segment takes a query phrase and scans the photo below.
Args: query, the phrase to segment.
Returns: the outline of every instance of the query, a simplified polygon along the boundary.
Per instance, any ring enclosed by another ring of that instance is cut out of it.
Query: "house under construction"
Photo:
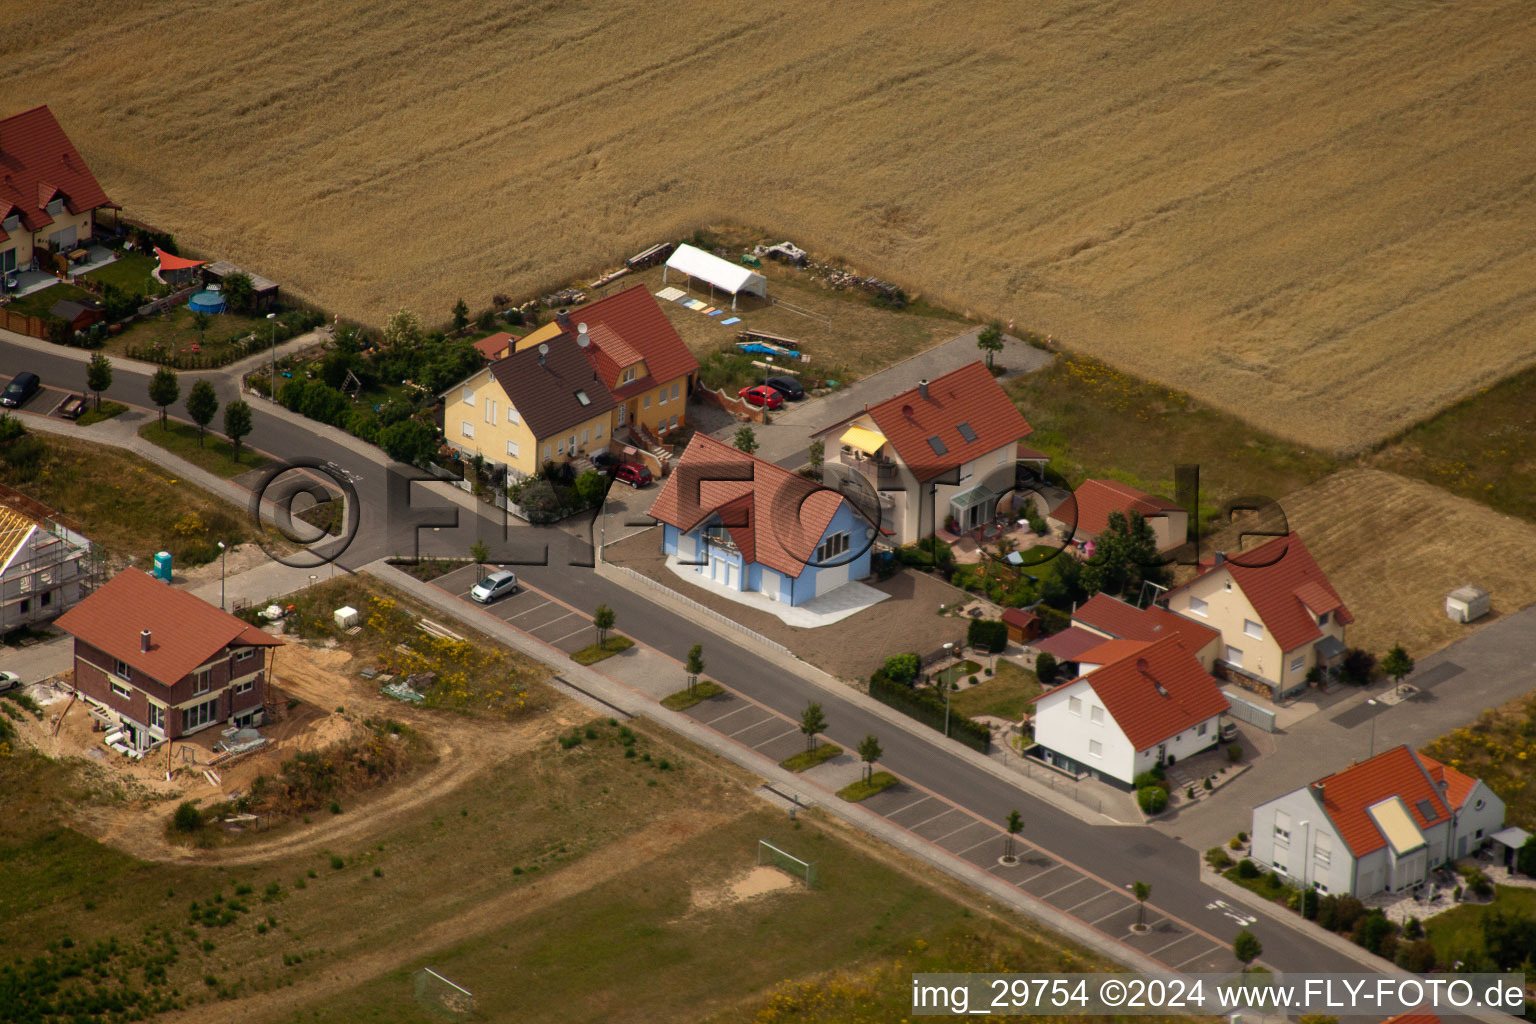
[[[5,505],[0,505],[0,634],[52,620],[75,605],[90,592],[94,564],[89,540],[53,519],[31,516]]]

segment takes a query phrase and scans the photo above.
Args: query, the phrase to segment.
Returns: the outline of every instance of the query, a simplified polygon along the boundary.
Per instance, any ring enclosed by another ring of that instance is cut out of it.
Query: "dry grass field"
[[[1289,4],[988,3],[963,10],[929,0],[839,4],[716,5],[690,12],[627,0],[591,5],[238,0],[16,0],[0,8],[0,101],[7,112],[49,102],[115,199],[198,250],[230,257],[343,314],[375,321],[402,304],[443,316],[459,294],[482,306],[494,291],[522,294],[591,270],[656,239],[722,220],[761,225],[961,310],[1016,319],[1130,372],[1181,388],[1281,436],[1336,450],[1358,450],[1532,361],[1536,217],[1532,217],[1536,25],[1522,0],[1297,0]]]
[[[1333,474],[1280,500],[1289,528],[1296,530],[1356,617],[1347,640],[1380,656],[1397,641],[1419,658],[1536,600],[1536,580],[1530,572],[1530,552],[1536,548],[1536,527],[1420,481],[1373,469],[1348,469]],[[1491,591],[1493,614],[1471,627],[1453,623],[1444,616],[1444,597],[1451,589],[1471,582]],[[1230,533],[1214,535],[1205,545],[1205,550],[1238,549]]]

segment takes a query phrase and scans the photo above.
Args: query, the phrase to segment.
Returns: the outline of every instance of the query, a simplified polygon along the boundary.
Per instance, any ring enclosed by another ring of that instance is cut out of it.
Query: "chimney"
[[[547,355],[549,351],[549,346],[546,344],[540,344],[538,348],[538,359],[541,366],[545,365]]]
[[[1213,565],[1218,567],[1225,563],[1227,558],[1227,552],[1220,550],[1214,551],[1213,561]]]
[[[928,398],[928,380],[925,378],[919,380],[918,386],[919,396],[925,399]]]
[[[141,631],[140,636],[142,653],[149,653],[151,646],[151,631],[147,629]]]
[[[557,310],[556,321],[563,331],[570,326],[570,319],[568,310],[564,309]]]
[[[588,328],[586,323],[579,323],[577,327],[578,334],[577,339],[578,345],[582,348],[586,348],[590,343],[590,337],[588,333]]]

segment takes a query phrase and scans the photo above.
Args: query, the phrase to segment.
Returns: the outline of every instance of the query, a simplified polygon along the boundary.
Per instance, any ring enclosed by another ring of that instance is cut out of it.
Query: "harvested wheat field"
[[[1532,576],[1530,552],[1536,549],[1536,527],[1420,481],[1377,470],[1351,469],[1335,473],[1280,500],[1289,527],[1297,531],[1357,620],[1347,631],[1348,643],[1380,655],[1397,642],[1418,658],[1536,601],[1536,577]],[[1444,598],[1450,591],[1470,582],[1491,592],[1492,613],[1478,623],[1462,626],[1444,617]],[[1206,551],[1237,547],[1228,534],[1216,534],[1205,545]]]
[[[1299,0],[1290,4],[1049,2],[955,7],[930,0],[713,6],[690,15],[633,0],[591,5],[239,0],[16,0],[0,9],[4,109],[49,103],[116,201],[201,252],[231,258],[340,313],[376,322],[402,303],[444,318],[460,294],[478,309],[497,291],[521,295],[596,269],[658,239],[722,220],[759,225],[964,311],[1016,320],[1127,370],[1181,388],[1287,438],[1353,451],[1532,361],[1536,306],[1536,217],[1532,217],[1536,24],[1523,0]]]

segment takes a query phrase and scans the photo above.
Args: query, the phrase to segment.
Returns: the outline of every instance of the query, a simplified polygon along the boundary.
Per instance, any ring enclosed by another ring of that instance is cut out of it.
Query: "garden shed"
[[[743,266],[739,266],[695,247],[685,244],[679,246],[666,261],[662,281],[666,282],[669,271],[677,270],[691,278],[697,278],[732,295],[732,309],[736,308],[736,298],[744,292],[766,299],[767,280],[763,275]]]
[[[50,310],[50,316],[66,321],[74,331],[83,331],[106,318],[100,303],[93,300],[88,302],[69,300],[60,300]]]
[[[227,277],[237,274],[244,273],[252,281],[253,295],[256,311],[265,312],[277,301],[278,285],[270,280],[244,270],[226,261],[221,260],[208,264],[202,272],[206,284],[222,284]]]

